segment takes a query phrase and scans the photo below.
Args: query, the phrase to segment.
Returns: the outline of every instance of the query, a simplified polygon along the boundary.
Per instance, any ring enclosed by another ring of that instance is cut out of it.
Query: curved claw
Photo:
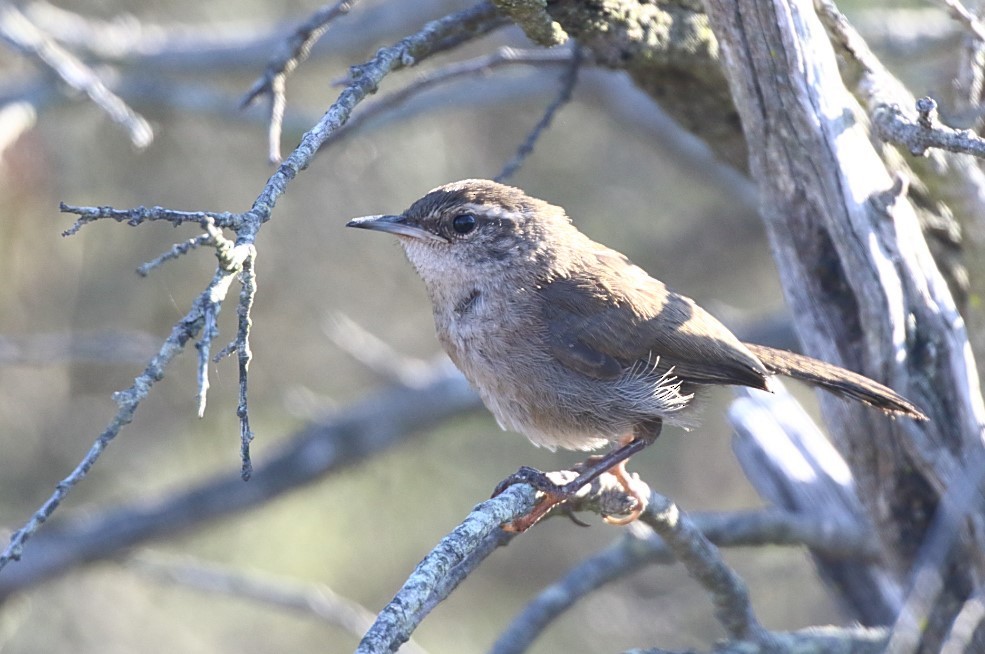
[[[639,518],[648,506],[649,489],[643,484],[639,484],[637,478],[629,474],[624,467],[627,462],[623,461],[609,471],[618,481],[628,497],[633,498],[636,503],[634,509],[626,515],[614,516],[608,515],[602,517],[607,524],[618,526],[630,524]]]
[[[490,497],[495,497],[503,492],[512,485],[521,484],[528,484],[532,486],[537,490],[545,493],[562,494],[564,489],[549,479],[546,473],[531,467],[526,466],[522,466],[514,473],[498,483]]]

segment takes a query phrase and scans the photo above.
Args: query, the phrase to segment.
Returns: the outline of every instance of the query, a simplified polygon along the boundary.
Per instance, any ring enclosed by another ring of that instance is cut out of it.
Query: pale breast
[[[590,380],[573,378],[570,371],[558,365],[540,332],[542,325],[531,316],[514,310],[516,304],[503,301],[495,301],[476,290],[464,294],[446,310],[436,309],[434,314],[438,337],[448,355],[471,383],[502,429],[521,433],[537,445],[553,449],[591,450],[602,447],[632,428],[622,419],[616,424],[606,423],[597,403],[612,395]]]

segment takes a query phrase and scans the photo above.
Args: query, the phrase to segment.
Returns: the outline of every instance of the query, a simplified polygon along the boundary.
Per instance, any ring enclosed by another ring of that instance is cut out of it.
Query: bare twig
[[[814,0],[815,8],[833,43],[844,55],[844,60],[850,62],[858,81],[854,89],[875,123],[875,114],[892,106],[907,107],[914,106],[916,100],[906,87],[887,69],[841,12],[833,0]],[[948,151],[931,149],[926,152],[926,160],[916,160],[912,163],[924,179],[935,188],[939,196],[960,216],[969,221],[978,220],[982,213],[981,208],[985,202],[985,177],[977,159]]]
[[[177,323],[157,354],[129,388],[113,395],[119,408],[116,414],[72,473],[60,482],[51,496],[32,516],[27,523],[12,535],[9,543],[0,555],[0,571],[11,561],[20,560],[24,545],[37,531],[58,507],[67,495],[86,475],[112,440],[117,436],[121,429],[132,421],[136,409],[156,382],[163,378],[165,368],[184,348],[185,344],[201,329],[205,314],[213,296],[219,297],[231,282],[234,275],[218,271],[208,289],[200,295],[184,318]]]
[[[270,162],[275,163],[281,160],[280,144],[284,112],[286,105],[286,79],[299,65],[307,59],[313,46],[324,34],[333,20],[349,11],[358,0],[341,0],[333,4],[323,6],[297,27],[282,47],[281,51],[269,62],[264,73],[252,86],[240,103],[241,107],[248,106],[261,96],[270,95],[270,117],[268,135],[268,154]]]
[[[499,67],[517,65],[549,66],[566,65],[572,60],[572,50],[520,50],[504,46],[489,54],[462,61],[458,61],[420,74],[411,82],[399,90],[392,92],[365,106],[351,117],[349,121],[324,142],[323,147],[327,146],[344,137],[378,115],[397,108],[410,99],[434,87],[463,78],[474,77]]]
[[[514,156],[494,179],[498,182],[504,182],[513,176],[533,150],[534,146],[541,135],[550,125],[558,110],[570,101],[582,61],[582,49],[576,45],[572,49],[570,65],[561,77],[559,92],[555,99],[549,104],[541,118],[525,139]]]
[[[141,276],[146,277],[155,269],[168,261],[174,260],[187,253],[204,245],[215,245],[211,235],[206,233],[191,238],[172,246],[172,248],[154,259],[143,264],[135,270]]]
[[[437,604],[441,601],[476,567],[497,547],[510,541],[512,536],[498,527],[502,524],[512,522],[528,513],[533,506],[535,494],[533,488],[524,484],[512,485],[492,499],[476,506],[466,519],[447,536],[427,555],[394,598],[380,613],[376,622],[362,641],[357,651],[361,654],[394,652]],[[634,500],[627,497],[624,488],[614,476],[606,474],[582,489],[564,505],[568,511],[590,511],[603,515],[616,515],[625,513],[632,508]],[[548,473],[554,483],[564,483],[578,475],[573,470]]]
[[[235,228],[241,220],[241,215],[225,212],[218,213],[210,212],[191,212],[172,210],[157,206],[153,207],[139,207],[121,210],[110,207],[81,207],[60,203],[60,211],[77,214],[79,217],[71,227],[63,232],[63,236],[70,236],[75,234],[86,224],[102,219],[110,219],[133,226],[139,225],[146,221],[160,221],[169,222],[176,226],[189,222],[195,222],[204,227],[209,223],[219,228]]]
[[[142,553],[124,560],[127,567],[156,580],[178,584],[194,589],[302,613],[339,628],[356,637],[361,637],[374,621],[375,615],[357,602],[336,593],[326,585],[296,581],[273,575],[231,569],[217,564]],[[415,654],[425,654],[425,650],[412,640],[405,644],[406,651]]]
[[[297,174],[305,169],[326,139],[347,121],[354,107],[369,95],[375,93],[383,78],[391,72],[414,64],[420,59],[428,56],[448,38],[454,35],[465,34],[474,38],[502,24],[495,10],[488,2],[481,2],[473,7],[428,23],[417,33],[403,39],[394,46],[380,49],[369,62],[353,67],[350,72],[350,81],[337,100],[314,127],[303,136],[299,145],[270,178],[248,214],[250,218],[249,225],[244,225],[239,237],[252,242],[259,227],[268,220],[277,201]]]
[[[898,105],[883,105],[875,110],[872,115],[874,125],[880,138],[904,146],[915,156],[924,156],[929,148],[938,148],[957,153],[970,154],[980,158],[985,158],[985,140],[970,130],[956,130],[940,123],[937,116],[937,105],[933,99],[925,97],[916,101],[918,114],[916,120],[907,117]]]
[[[238,318],[238,330],[235,342],[237,354],[239,385],[239,399],[237,407],[237,415],[240,419],[241,435],[241,460],[242,464],[241,475],[244,480],[249,479],[252,473],[252,465],[250,455],[250,445],[255,436],[250,425],[248,407],[248,371],[252,356],[249,337],[252,324],[252,308],[256,291],[256,249],[251,245],[249,258],[245,261],[241,274],[241,286],[240,301],[237,308]]]
[[[137,148],[145,148],[153,139],[153,132],[146,119],[134,111],[120,98],[108,89],[96,73],[84,63],[41,31],[13,4],[5,3],[0,6],[0,38],[24,53],[35,58],[50,68],[71,87],[85,94],[115,122],[127,129],[131,141]]]

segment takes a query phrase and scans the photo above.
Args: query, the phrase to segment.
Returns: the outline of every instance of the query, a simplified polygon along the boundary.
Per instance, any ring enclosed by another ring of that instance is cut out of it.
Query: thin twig
[[[916,120],[907,117],[898,105],[883,105],[875,110],[872,115],[873,123],[880,138],[906,147],[912,155],[921,156],[926,155],[928,148],[937,148],[957,153],[970,154],[980,158],[985,158],[985,140],[970,130],[956,130],[940,123],[937,117],[937,103],[930,98],[922,98],[916,101],[918,114]]]
[[[85,207],[69,205],[62,202],[60,206],[60,212],[77,214],[79,217],[73,225],[62,233],[63,237],[76,234],[86,224],[102,219],[110,219],[133,226],[139,225],[146,221],[160,221],[169,222],[176,226],[189,222],[194,222],[201,225],[212,224],[219,228],[235,228],[241,221],[241,215],[228,212],[192,212],[172,210],[157,206],[148,208],[142,206],[130,209],[115,209],[111,207]]]
[[[503,46],[493,53],[453,63],[421,73],[411,82],[402,88],[365,105],[361,110],[353,115],[346,124],[324,141],[323,148],[345,137],[379,114],[397,109],[408,100],[434,87],[463,78],[479,76],[498,67],[518,65],[548,66],[567,65],[571,60],[573,51],[564,49],[554,50],[524,50]]]
[[[333,20],[347,13],[358,0],[341,0],[333,4],[323,6],[297,27],[281,48],[280,52],[269,62],[262,76],[253,84],[240,103],[241,108],[247,107],[262,95],[270,95],[270,117],[268,135],[268,154],[271,162],[275,163],[281,160],[280,144],[284,112],[286,105],[286,79],[299,65],[307,59],[313,46],[324,34]]]
[[[154,259],[143,264],[136,269],[137,274],[143,277],[149,276],[150,272],[159,267],[168,261],[174,260],[187,253],[204,245],[215,245],[211,236],[206,233],[191,238],[173,245],[171,249],[160,255]]]
[[[361,637],[374,621],[375,615],[358,602],[338,594],[326,585],[296,581],[273,575],[231,569],[217,564],[142,553],[124,560],[124,565],[137,572],[159,581],[177,584],[200,591],[227,596],[304,614],[341,629],[356,637]],[[405,644],[406,651],[415,654],[425,654],[425,650],[412,640]]]
[[[20,559],[25,544],[37,531],[58,507],[67,495],[86,475],[112,440],[117,436],[121,429],[132,421],[136,409],[156,382],[163,378],[165,368],[181,352],[188,341],[201,329],[207,308],[212,301],[211,291],[227,287],[234,275],[217,272],[209,288],[199,296],[186,316],[176,324],[156,355],[128,389],[115,393],[114,398],[119,407],[116,414],[72,473],[60,482],[51,496],[32,516],[27,523],[12,535],[9,543],[0,556],[0,571],[10,562]]]
[[[503,183],[510,179],[522,165],[525,160],[532,152],[542,133],[549,127],[558,111],[571,100],[572,94],[577,81],[578,72],[582,62],[582,49],[576,45],[572,49],[570,64],[560,78],[560,86],[558,94],[555,98],[547,107],[541,118],[520,146],[514,156],[493,180]]]
[[[231,278],[228,274],[225,278],[226,282],[222,288],[215,288],[210,294],[210,298],[214,298],[205,308],[203,329],[200,337],[195,346],[198,352],[197,380],[198,384],[198,403],[197,412],[200,419],[205,414],[208,390],[210,386],[208,368],[210,361],[211,344],[218,335],[218,317],[222,307],[222,301],[226,296]],[[252,244],[235,245],[233,241],[226,238],[210,218],[203,221],[203,227],[214,244],[220,270],[230,274],[241,272],[246,262],[253,256],[254,250]]]
[[[249,479],[252,473],[252,466],[250,454],[250,445],[254,438],[253,430],[250,425],[248,406],[248,371],[252,356],[249,337],[252,325],[252,308],[256,292],[256,250],[251,244],[250,255],[245,261],[240,275],[241,281],[240,301],[237,309],[238,319],[238,329],[236,343],[239,383],[239,399],[237,407],[237,415],[240,419],[241,435],[241,477],[245,480]]]
[[[51,69],[72,88],[85,94],[115,122],[127,129],[131,141],[136,147],[143,148],[151,144],[154,134],[148,122],[108,88],[91,68],[40,30],[15,5],[4,3],[0,7],[0,37],[18,50],[35,58]]]
[[[350,72],[350,82],[316,125],[303,135],[300,144],[281,164],[268,181],[248,214],[250,220],[237,235],[252,242],[259,227],[268,220],[277,201],[292,180],[307,167],[323,143],[348,120],[355,106],[377,90],[383,79],[392,72],[414,64],[433,53],[448,38],[464,34],[473,39],[500,26],[502,22],[494,7],[485,0],[472,7],[427,23],[419,32],[403,39],[393,46],[380,49],[370,61],[352,68]]]

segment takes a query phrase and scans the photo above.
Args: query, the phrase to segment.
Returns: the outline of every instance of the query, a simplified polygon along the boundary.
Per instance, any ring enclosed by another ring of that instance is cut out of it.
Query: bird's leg
[[[630,457],[644,449],[655,441],[661,431],[662,420],[656,419],[635,428],[633,437],[626,437],[619,447],[601,456],[593,456],[582,465],[578,476],[573,480],[562,485],[555,484],[544,472],[525,466],[499,483],[493,493],[494,497],[514,484],[523,483],[529,484],[544,494],[530,513],[503,527],[508,531],[523,532],[541,519],[552,509],[576,494],[582,487],[593,482],[606,472],[611,472],[623,487],[627,495],[635,499],[637,503],[632,513],[624,518],[614,518],[606,515],[606,521],[615,525],[626,524],[637,519],[646,507],[647,499],[635,487],[634,481],[625,470],[626,463]]]

